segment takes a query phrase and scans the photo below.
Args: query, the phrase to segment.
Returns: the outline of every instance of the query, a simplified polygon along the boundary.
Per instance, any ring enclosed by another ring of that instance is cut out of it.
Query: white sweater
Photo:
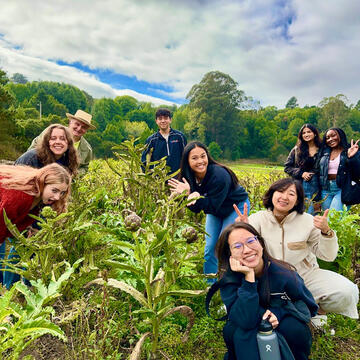
[[[338,243],[335,231],[332,236],[323,236],[320,230],[314,227],[313,222],[313,216],[307,213],[300,214],[294,211],[289,214],[279,223],[271,210],[262,210],[249,216],[249,223],[261,234],[265,241],[269,254],[276,259],[284,260],[294,266],[299,274],[303,276],[311,269],[318,268],[317,257],[326,261],[332,261],[336,258],[338,250]]]

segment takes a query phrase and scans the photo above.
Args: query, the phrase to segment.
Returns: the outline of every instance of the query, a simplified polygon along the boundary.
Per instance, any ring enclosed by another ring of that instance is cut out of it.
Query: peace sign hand
[[[235,222],[243,222],[248,223],[248,212],[247,203],[244,203],[244,209],[242,214],[236,204],[233,204],[233,207],[238,216],[235,220]]]
[[[351,158],[352,157],[357,153],[359,149],[359,145],[358,144],[360,139],[358,139],[354,144],[354,140],[352,138],[351,142],[350,147],[348,150],[347,155],[348,153],[348,158]]]
[[[313,222],[315,227],[321,230],[322,233],[325,234],[331,230],[328,224],[327,218],[329,211],[329,209],[325,209],[323,216],[319,215],[314,216]]]

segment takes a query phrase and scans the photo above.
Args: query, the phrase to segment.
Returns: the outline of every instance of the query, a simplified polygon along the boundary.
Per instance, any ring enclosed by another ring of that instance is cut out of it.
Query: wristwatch
[[[326,232],[325,233],[321,231],[321,234],[325,236],[332,236],[333,232],[332,229],[328,228],[330,229]]]

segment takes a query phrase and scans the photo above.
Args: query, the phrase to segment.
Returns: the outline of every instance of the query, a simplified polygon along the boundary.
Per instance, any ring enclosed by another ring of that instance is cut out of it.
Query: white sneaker
[[[320,330],[324,328],[327,324],[327,316],[325,315],[320,315],[318,314],[311,318],[311,323],[314,328]]]

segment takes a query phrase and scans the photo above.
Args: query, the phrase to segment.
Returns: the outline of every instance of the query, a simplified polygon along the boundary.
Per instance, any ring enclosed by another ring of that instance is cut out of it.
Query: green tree
[[[201,110],[197,108],[189,108],[187,112],[188,117],[188,121],[184,124],[184,132],[188,139],[189,140],[197,140],[201,142],[205,143],[205,138],[206,124],[208,115],[205,113],[201,113]]]
[[[121,141],[124,137],[124,131],[125,125],[121,122],[112,122],[108,124],[107,124],[106,128],[102,134],[102,138],[105,140],[114,142],[114,144],[120,144]]]
[[[231,140],[231,127],[236,120],[238,111],[246,99],[244,92],[238,88],[238,84],[228,75],[218,71],[213,71],[204,75],[200,83],[193,86],[186,97],[190,101],[189,105],[191,109],[200,109],[200,115],[207,114],[202,119],[205,130],[205,136],[206,144],[215,141],[222,148],[226,148]]]
[[[92,112],[94,119],[98,125],[97,131],[100,132],[104,131],[108,123],[110,123],[116,115],[121,115],[121,107],[118,102],[111,99],[105,98],[95,100]]]
[[[18,150],[16,148],[16,141],[14,135],[17,134],[19,129],[17,127],[14,119],[15,113],[15,109],[13,105],[14,101],[14,97],[5,87],[9,80],[4,71],[0,69],[0,130],[0,159],[12,159],[16,158],[18,154]]]
[[[182,132],[184,132],[184,129],[185,125],[189,120],[188,113],[189,109],[188,105],[183,105],[178,109],[177,110],[173,115],[172,126],[173,128],[178,130]]]
[[[348,119],[350,108],[345,104],[349,101],[343,94],[339,94],[334,97],[328,97],[323,99],[319,104],[321,111],[321,116],[319,120],[319,125],[321,130],[325,130],[330,127],[335,127],[346,128],[348,124]]]
[[[222,151],[219,145],[215,142],[211,142],[208,147],[209,152],[210,154],[215,160],[219,160],[222,154]]]
[[[14,83],[21,84],[25,84],[29,81],[27,79],[23,74],[19,73],[14,73],[11,78],[10,80]]]
[[[353,108],[350,112],[348,120],[351,127],[353,131],[360,132],[360,109]]]
[[[135,110],[139,108],[139,104],[137,100],[134,98],[130,96],[124,95],[126,96],[119,96],[114,99],[119,105],[120,107],[121,114],[123,117],[129,112],[133,110]]]
[[[291,109],[295,108],[299,106],[297,102],[297,98],[294,96],[292,96],[288,101],[286,105],[286,108],[290,108]]]

